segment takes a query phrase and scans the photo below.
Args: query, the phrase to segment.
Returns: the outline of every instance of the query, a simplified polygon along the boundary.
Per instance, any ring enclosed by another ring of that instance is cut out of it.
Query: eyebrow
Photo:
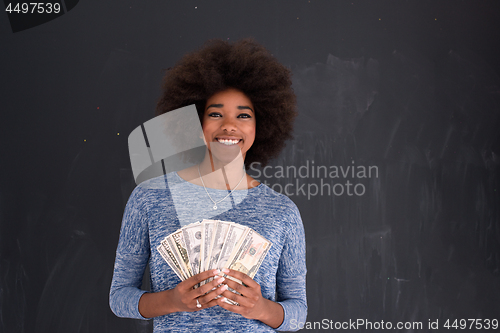
[[[209,107],[221,108],[225,105],[222,104],[213,104],[209,105],[206,109],[211,108]],[[253,111],[251,112],[255,112],[248,106],[238,106],[237,108],[238,110],[242,110],[247,109]]]

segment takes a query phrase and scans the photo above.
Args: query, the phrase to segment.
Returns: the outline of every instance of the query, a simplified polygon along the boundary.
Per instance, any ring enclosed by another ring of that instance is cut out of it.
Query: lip
[[[241,148],[242,140],[241,138],[229,137],[216,137],[212,143],[217,145],[215,146],[219,146],[223,148],[224,149],[234,149],[234,147],[238,147],[239,150]],[[240,140],[234,144],[228,145],[218,141],[218,139],[233,140]]]
[[[215,140],[219,139],[230,140],[242,140],[242,139],[238,137],[224,136],[218,136],[214,138],[216,139]]]

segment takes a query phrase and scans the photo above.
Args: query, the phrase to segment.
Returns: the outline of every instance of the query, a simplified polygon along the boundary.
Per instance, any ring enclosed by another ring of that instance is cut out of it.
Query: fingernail
[[[223,297],[222,300],[222,302],[226,302],[226,297]]]
[[[218,275],[220,272],[220,270],[218,269],[214,270],[213,273],[214,275]]]
[[[229,273],[229,269],[225,268],[222,268],[222,271],[225,273]]]
[[[221,288],[221,291],[224,291],[228,289],[228,286],[227,285],[223,285]]]
[[[222,277],[218,279],[217,282],[218,284],[222,283],[225,279],[226,278]]]

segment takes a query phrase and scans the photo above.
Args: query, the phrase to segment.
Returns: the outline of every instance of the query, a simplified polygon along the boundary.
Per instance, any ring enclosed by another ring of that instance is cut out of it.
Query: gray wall
[[[1,155],[0,206],[0,332],[148,332],[148,323],[116,318],[108,308],[108,294],[123,208],[134,186],[128,154],[127,134],[152,116],[159,95],[162,71],[209,38],[237,39],[251,36],[266,46],[283,64],[292,68],[300,115],[296,125],[295,137],[272,166],[337,166],[376,167],[378,174],[367,177],[283,177],[259,178],[278,188],[289,184],[290,198],[299,206],[305,227],[307,247],[309,322],[325,319],[341,322],[360,318],[375,322],[421,321],[426,328],[429,319],[443,325],[446,319],[497,318],[500,311],[500,149],[499,2],[490,1],[333,1],[126,1],[71,1],[65,14],[50,21],[13,33],[6,13],[0,15]],[[336,194],[347,181],[358,186],[358,195],[313,194],[316,186],[336,185]]]

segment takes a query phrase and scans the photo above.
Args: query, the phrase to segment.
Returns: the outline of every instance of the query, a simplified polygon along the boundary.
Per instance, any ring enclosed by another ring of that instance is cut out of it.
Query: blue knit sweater
[[[284,320],[277,331],[286,331],[297,330],[297,323],[304,323],[307,315],[306,290],[305,237],[300,214],[296,206],[289,198],[274,191],[264,184],[247,190],[237,190],[219,204],[215,211],[203,187],[188,182],[179,177],[175,171],[166,175],[152,179],[142,183],[133,190],[125,209],[116,256],[113,278],[110,293],[110,307],[115,314],[121,317],[145,319],[138,311],[138,302],[145,290],[140,289],[145,268],[149,260],[151,275],[151,291],[156,292],[174,288],[181,281],[160,255],[156,249],[164,237],[177,230],[182,226],[205,218],[235,222],[250,227],[269,240],[272,245],[254,279],[260,286],[263,297],[281,304],[284,310]],[[154,332],[262,332],[275,331],[271,327],[257,320],[247,319],[240,315],[217,306],[194,312],[178,312],[154,318]],[[208,188],[209,194],[216,202],[227,196],[228,191]]]

